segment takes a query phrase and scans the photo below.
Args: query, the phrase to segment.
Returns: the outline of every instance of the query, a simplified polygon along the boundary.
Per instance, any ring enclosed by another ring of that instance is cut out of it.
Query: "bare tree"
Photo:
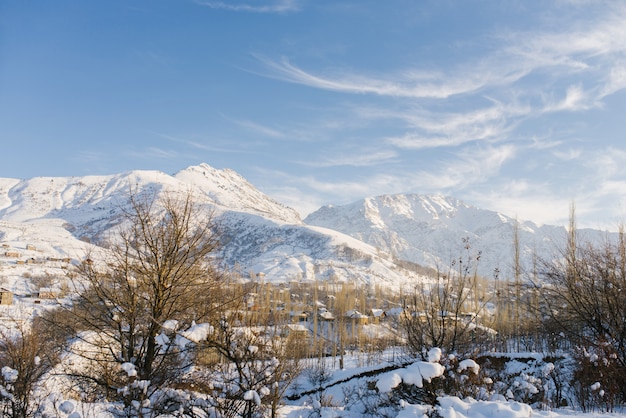
[[[610,369],[616,372],[591,377],[606,385],[607,397],[617,395],[620,401],[626,401],[626,310],[626,234],[621,226],[617,242],[608,241],[603,244],[579,243],[572,208],[567,244],[562,256],[554,260],[543,260],[539,278],[543,279],[541,290],[547,318],[554,325],[578,347],[590,365],[586,371],[601,371],[601,367],[593,364],[595,359],[604,359],[612,363]],[[616,394],[607,392],[609,387],[616,387],[621,391]]]
[[[276,321],[277,317],[256,315],[253,311],[238,310],[225,313],[215,326],[215,330],[203,345],[204,349],[215,353],[214,364],[208,369],[212,376],[213,387],[211,405],[223,416],[241,417],[266,416],[276,417],[284,395],[289,386],[298,376],[302,368],[301,361],[304,346],[308,344],[307,337],[290,334],[286,316],[283,322]],[[271,303],[266,301],[260,310],[269,310]]]
[[[117,234],[111,238],[107,251],[92,257],[78,268],[72,285],[79,292],[63,315],[64,321],[52,320],[55,325],[66,327],[69,333],[78,337],[73,350],[85,360],[91,367],[67,371],[75,380],[83,384],[82,390],[91,389],[94,396],[112,399],[122,398],[128,406],[140,405],[155,391],[175,381],[181,370],[190,365],[192,357],[184,354],[190,348],[177,343],[176,333],[189,327],[194,321],[207,322],[232,299],[226,295],[226,278],[217,267],[213,257],[220,244],[211,212],[202,211],[194,202],[189,191],[182,199],[170,193],[158,198],[154,196],[145,197],[131,192],[129,209],[124,210],[124,221]]]
[[[463,239],[465,254],[452,261],[450,268],[446,273],[438,270],[434,282],[423,282],[416,286],[412,294],[407,297],[404,304],[410,312],[403,314],[403,328],[406,333],[408,346],[417,353],[425,354],[427,350],[433,347],[439,347],[450,353],[459,350],[467,350],[471,347],[472,339],[480,338],[482,329],[479,325],[479,317],[485,305],[488,300],[479,300],[477,292],[479,278],[476,272],[477,264],[480,259],[480,253],[473,254],[468,238]]]
[[[37,320],[33,322],[14,320],[9,329],[0,329],[0,365],[2,365],[2,372],[0,376],[0,408],[3,417],[22,418],[34,416],[40,406],[39,402],[43,396],[37,397],[35,390],[41,382],[41,378],[49,371],[57,360],[58,354],[49,343],[49,334],[47,328],[43,326],[41,322]]]

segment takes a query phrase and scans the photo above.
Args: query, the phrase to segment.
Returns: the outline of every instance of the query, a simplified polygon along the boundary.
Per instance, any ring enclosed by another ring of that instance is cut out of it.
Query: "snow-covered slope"
[[[196,204],[214,213],[223,235],[225,262],[232,268],[237,267],[245,277],[253,273],[264,273],[267,281],[310,280],[347,280],[365,283],[385,283],[396,285],[413,278],[414,274],[396,266],[386,254],[381,254],[373,247],[339,232],[302,224],[298,213],[263,194],[233,170],[219,170],[205,164],[182,169],[173,176],[157,171],[135,171],[107,176],[65,177],[42,177],[25,180],[0,179],[0,241],[8,248],[20,251],[22,259],[29,255],[25,250],[27,245],[35,243],[42,257],[67,257],[80,258],[86,252],[86,243],[98,245],[103,237],[119,224],[123,210],[130,194],[191,193]]]
[[[558,251],[566,233],[564,227],[540,226],[528,221],[518,221],[497,212],[476,208],[451,197],[410,194],[397,194],[367,198],[344,206],[324,206],[304,219],[306,224],[321,226],[339,231],[363,241],[403,259],[431,267],[448,268],[452,260],[464,256],[467,252],[465,248],[469,242],[471,254],[482,253],[478,265],[480,274],[491,278],[496,268],[500,271],[499,277],[510,279],[514,249],[514,231],[517,224],[522,266],[531,269],[533,254],[549,257]],[[586,231],[588,236],[601,236],[600,231]]]
[[[157,171],[138,171],[106,176],[64,177],[39,177],[27,180],[0,179],[0,218],[15,221],[23,221],[45,217],[71,218],[81,224],[86,220],[94,220],[93,211],[105,209],[115,209],[128,200],[129,190],[144,193],[157,193],[165,191],[193,192],[198,200],[211,202],[218,209],[244,211],[291,223],[302,223],[296,211],[277,202],[257,190],[242,177],[231,170],[218,170],[205,164],[185,168],[173,176]]]
[[[232,268],[237,267],[245,277],[253,273],[265,273],[266,280],[281,281],[298,279],[323,280],[333,279],[396,285],[413,281],[417,274],[406,270],[411,264],[394,262],[397,258],[430,267],[448,268],[453,260],[465,255],[468,241],[472,253],[481,252],[479,273],[490,278],[497,267],[503,279],[511,278],[514,226],[518,223],[522,265],[530,269],[533,253],[545,256],[555,253],[566,234],[563,227],[538,226],[530,222],[518,222],[497,212],[479,209],[451,197],[412,195],[387,195],[364,199],[348,205],[323,207],[302,221],[297,212],[266,196],[237,173],[229,169],[218,170],[204,163],[179,171],[172,176],[158,171],[134,171],[106,176],[64,177],[40,177],[26,180],[0,179],[0,240],[10,248],[23,249],[28,242],[35,242],[55,257],[83,251],[86,242],[96,244],[121,221],[120,215],[132,190],[134,194],[184,193],[191,192],[195,203],[213,212],[222,229],[224,241],[224,260]],[[600,231],[588,231],[587,235],[601,236]]]
[[[197,166],[192,166],[180,171],[174,175],[174,178],[182,182],[199,188],[216,204],[230,211],[239,211],[257,214],[272,219],[294,224],[300,224],[301,220],[298,212],[291,208],[285,206],[259,191],[244,178],[233,170],[228,169],[218,170],[204,163]]]
[[[230,266],[238,265],[247,270],[242,273],[264,273],[266,280],[282,282],[304,280],[352,281],[359,283],[393,286],[408,284],[415,279],[417,275],[396,265],[387,254],[380,254],[374,247],[336,231],[312,226],[288,224],[279,224],[265,218],[240,212],[227,212],[220,220],[226,245],[224,255]]]

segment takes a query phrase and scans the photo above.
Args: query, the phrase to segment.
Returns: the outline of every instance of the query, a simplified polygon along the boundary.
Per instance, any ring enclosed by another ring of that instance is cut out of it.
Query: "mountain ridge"
[[[438,195],[404,194],[387,195],[364,198],[346,205],[327,205],[308,215],[304,220],[306,224],[326,227],[354,237],[385,251],[400,259],[412,261],[429,267],[444,268],[463,255],[471,247],[476,257],[480,251],[479,274],[486,277],[494,277],[495,273],[506,276],[511,272],[514,247],[514,234],[517,229],[522,267],[531,270],[536,254],[557,254],[560,246],[566,236],[566,229],[560,226],[538,225],[530,221],[522,221],[507,216],[499,212],[478,208],[453,197]],[[600,239],[605,233],[601,231],[588,230],[591,239]]]
[[[24,249],[28,242],[36,242],[38,247],[45,248],[46,255],[55,257],[72,253],[72,257],[80,258],[79,253],[87,251],[87,244],[97,246],[106,242],[107,234],[114,233],[131,194],[146,194],[158,196],[163,193],[190,193],[197,206],[214,214],[224,244],[221,256],[228,268],[239,271],[244,277],[250,277],[257,273],[264,273],[267,280],[278,281],[330,279],[356,281],[362,283],[399,283],[415,277],[412,272],[397,267],[384,255],[378,255],[373,247],[340,233],[304,224],[296,211],[263,194],[233,170],[218,170],[206,164],[188,167],[171,176],[159,171],[139,170],[104,176],[66,177],[38,177],[26,180],[0,179],[0,239],[8,246]]]
[[[123,208],[131,193],[161,194],[174,192],[191,193],[196,204],[215,212],[224,240],[223,259],[230,268],[238,268],[245,277],[263,272],[268,280],[280,281],[301,280],[353,280],[368,284],[379,283],[396,284],[413,282],[418,275],[396,260],[405,260],[431,268],[445,268],[464,254],[480,255],[479,274],[492,278],[496,269],[505,277],[511,269],[514,228],[518,228],[522,262],[528,269],[536,253],[549,254],[565,236],[565,228],[515,220],[498,212],[480,209],[450,196],[410,194],[390,194],[364,198],[350,204],[323,206],[302,220],[296,211],[264,194],[232,169],[217,169],[203,163],[185,168],[171,175],[155,170],[135,170],[112,175],[73,177],[37,177],[25,180],[0,178],[0,238],[24,245],[24,239],[36,239],[38,229],[48,231],[37,240],[52,242],[45,247],[55,250],[53,229],[64,228],[55,235],[64,238],[64,247],[82,248],[81,240],[95,245],[119,223]],[[68,231],[78,242],[68,242]],[[19,230],[27,231],[20,242]]]

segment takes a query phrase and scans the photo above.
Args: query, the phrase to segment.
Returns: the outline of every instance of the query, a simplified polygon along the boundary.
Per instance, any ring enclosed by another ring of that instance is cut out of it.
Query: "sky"
[[[626,216],[626,2],[614,1],[556,0],[387,0],[97,0],[0,0],[0,177],[25,179],[41,176],[109,175],[138,169],[157,170],[170,174],[199,163],[235,170],[263,192],[300,212],[303,217],[325,204],[343,205],[370,196],[400,193],[439,194],[456,197],[472,205],[542,224],[566,224],[573,204],[578,226],[615,230]]]

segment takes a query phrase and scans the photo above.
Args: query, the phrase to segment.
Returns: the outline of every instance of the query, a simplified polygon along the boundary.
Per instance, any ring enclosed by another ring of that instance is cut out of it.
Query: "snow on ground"
[[[568,418],[574,417],[589,418],[626,418],[626,412],[612,413],[603,413],[599,412],[585,413],[569,409],[560,409],[552,411],[541,411],[533,410],[530,406],[518,402],[496,401],[477,401],[470,399],[464,400],[454,397],[444,397],[439,399],[441,406],[436,409],[442,418]],[[316,416],[312,404],[300,406],[286,406],[281,409],[281,418],[306,418],[310,416]],[[406,404],[402,410],[398,413],[397,418],[406,418],[410,417],[421,418],[426,418],[429,407],[422,405],[414,405]],[[323,408],[318,416],[322,418],[354,418],[361,417],[361,413],[352,413],[341,407],[334,408]]]
[[[307,382],[306,370],[296,384],[299,393],[310,394],[295,401],[289,401],[280,409],[280,416],[284,418],[305,418],[309,417],[332,418],[351,418],[362,417],[364,413],[346,405],[344,399],[347,393],[368,381],[375,381],[377,389],[382,392],[389,391],[402,382],[420,387],[422,382],[437,378],[443,372],[443,368],[437,367],[441,354],[434,349],[428,355],[429,362],[417,362],[402,368],[381,373],[374,376],[364,377],[375,370],[379,370],[392,364],[384,361],[375,366],[360,366],[363,360],[356,356],[345,356],[345,369],[334,368],[338,363],[332,358],[327,359],[326,365],[328,374],[324,385],[327,389],[323,391],[323,398],[327,404],[332,404],[332,407],[322,406],[319,394],[310,393],[317,386],[312,382]],[[549,410],[537,410],[526,404],[514,401],[501,400],[479,401],[470,398],[464,399],[451,396],[438,398],[439,405],[436,410],[442,418],[569,418],[573,417],[592,418],[626,418],[626,410],[614,413],[602,412],[584,413],[575,409],[564,408]],[[395,417],[400,418],[414,417],[427,418],[432,408],[426,405],[416,405],[403,401]],[[475,369],[479,366],[472,360],[468,359],[460,363],[460,368]],[[384,416],[390,416],[387,409]],[[529,357],[534,353],[525,353]]]
[[[369,383],[374,383],[379,393],[388,393],[401,383],[421,387],[424,383],[440,377],[445,370],[439,363],[442,357],[441,349],[432,349],[427,356],[428,361],[406,362],[404,367],[390,368],[404,357],[396,353],[385,353],[385,358],[363,367],[363,357],[358,354],[345,354],[344,368],[340,369],[336,358],[328,358],[320,364],[317,359],[306,360],[304,366],[310,369],[304,371],[294,386],[287,391],[286,395],[291,398],[279,411],[279,418],[306,418],[310,417],[329,418],[354,418],[364,416],[361,409],[348,405],[346,399],[358,399],[362,395],[357,391]],[[437,398],[439,404],[435,409],[441,418],[568,418],[572,417],[593,418],[626,418],[626,411],[611,413],[598,412],[584,413],[571,409],[559,409],[548,411],[532,409],[529,405],[519,402],[502,400],[478,401],[470,398],[462,399],[450,396]],[[54,416],[73,418],[114,417],[107,409],[113,405],[83,403],[74,399],[67,399],[61,389],[63,382],[51,377],[47,382],[47,411]],[[404,418],[410,417],[425,418],[433,411],[431,406],[400,401],[400,409],[392,411],[385,410],[386,415],[368,415]],[[194,324],[184,335],[191,340],[202,339],[212,329],[204,324]],[[459,368],[476,373],[479,366],[471,359],[459,361]],[[14,373],[10,368],[2,368],[2,375],[6,381],[12,381]],[[120,366],[130,377],[136,372],[132,364],[126,363]],[[250,392],[245,395],[255,401],[262,396],[255,392]],[[316,367],[324,369],[317,371],[318,381],[311,378]],[[324,387],[323,396],[314,389]],[[177,326],[173,321],[166,326],[173,328]],[[80,359],[73,357],[73,361],[79,363]],[[522,353],[528,357],[534,353]]]

